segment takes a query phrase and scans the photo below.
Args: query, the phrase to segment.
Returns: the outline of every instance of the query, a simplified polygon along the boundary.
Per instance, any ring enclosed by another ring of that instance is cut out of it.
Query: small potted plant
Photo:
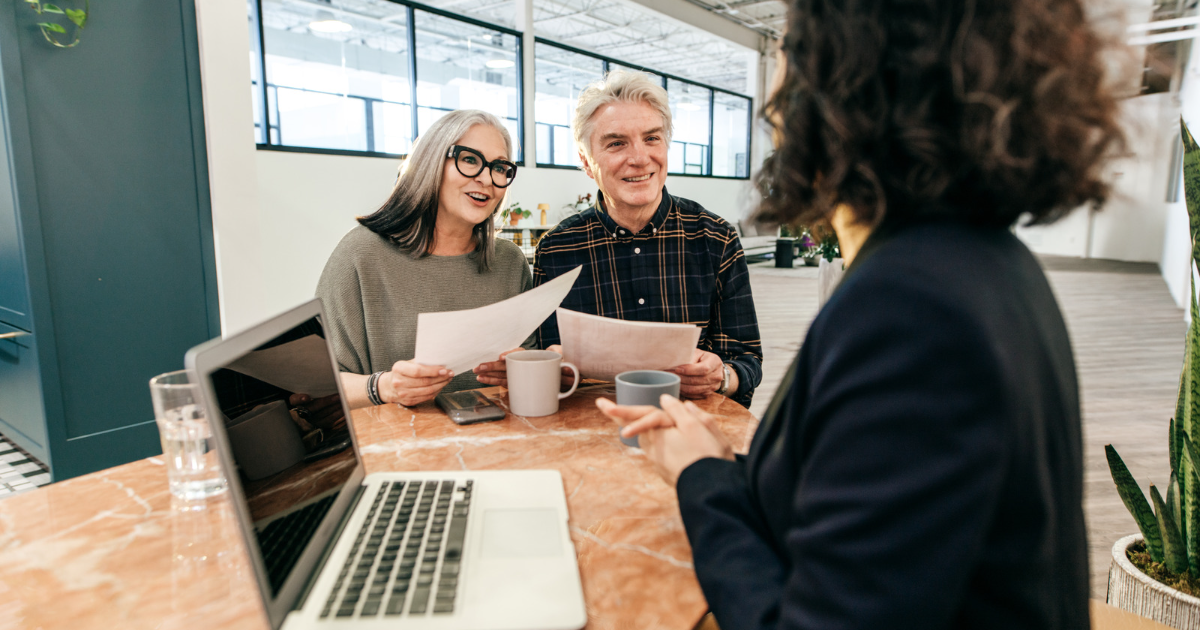
[[[529,218],[533,214],[528,210],[523,209],[516,201],[507,208],[501,212],[501,217],[502,221],[506,218],[511,226],[516,226],[520,219],[525,218]]]
[[[593,195],[590,193],[578,195],[577,200],[572,203],[565,204],[563,208],[569,211],[570,214],[581,212],[592,206],[593,202]]]
[[[1112,444],[1104,446],[1110,472],[1120,497],[1134,519],[1141,533],[1120,538],[1113,546],[1107,599],[1109,604],[1176,628],[1200,630],[1200,438],[1200,312],[1194,279],[1191,288],[1191,316],[1185,339],[1184,360],[1174,418],[1169,422],[1168,453],[1171,472],[1164,497],[1157,487],[1151,483],[1149,501]],[[1192,244],[1191,269],[1195,270],[1200,258],[1200,148],[1181,120],[1184,151],[1184,184]]]

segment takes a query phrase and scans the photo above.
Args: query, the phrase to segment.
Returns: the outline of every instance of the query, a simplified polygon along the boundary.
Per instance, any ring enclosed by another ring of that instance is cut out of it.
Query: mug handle
[[[580,373],[576,366],[568,362],[563,361],[560,365],[570,368],[574,375],[574,382],[570,389],[567,392],[558,394],[558,399],[561,400],[569,396],[576,391],[580,381]]]

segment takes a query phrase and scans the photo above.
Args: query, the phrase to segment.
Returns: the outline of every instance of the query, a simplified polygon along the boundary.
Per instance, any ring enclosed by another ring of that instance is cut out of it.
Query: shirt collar
[[[664,185],[659,206],[647,225],[638,234],[656,234],[663,226],[674,204],[673,200]],[[602,204],[603,195],[602,191],[598,191],[593,207],[596,216],[607,233],[616,238],[621,230],[625,229],[617,224],[605,210]]]

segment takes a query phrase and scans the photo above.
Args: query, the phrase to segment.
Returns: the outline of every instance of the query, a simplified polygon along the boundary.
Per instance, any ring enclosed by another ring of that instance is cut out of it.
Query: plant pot
[[[1200,598],[1191,596],[1158,582],[1141,572],[1128,558],[1127,550],[1130,545],[1143,539],[1141,533],[1120,538],[1112,548],[1112,563],[1110,567],[1107,603],[1119,608],[1181,630],[1200,630]]]
[[[521,215],[517,214],[509,215],[510,226],[516,226],[521,219]]]
[[[818,261],[818,257],[814,256],[803,256],[802,259],[805,266],[810,267],[817,267],[819,263]]]

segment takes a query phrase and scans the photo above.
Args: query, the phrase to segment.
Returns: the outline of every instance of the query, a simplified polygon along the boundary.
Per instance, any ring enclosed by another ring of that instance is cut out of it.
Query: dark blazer
[[[1088,567],[1082,504],[1082,449],[1077,380],[1066,327],[1044,274],[1030,252],[1008,231],[937,223],[872,236],[810,328],[803,346],[755,435],[748,455],[735,462],[706,458],[684,469],[676,487],[700,585],[722,630],[750,628],[878,629],[1001,628],[1088,628]]]

